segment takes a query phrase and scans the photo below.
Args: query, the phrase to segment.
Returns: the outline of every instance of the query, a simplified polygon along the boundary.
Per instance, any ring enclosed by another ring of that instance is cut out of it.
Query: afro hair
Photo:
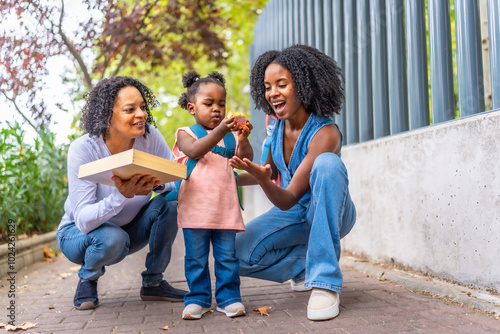
[[[341,70],[332,58],[312,47],[304,45],[294,45],[279,51],[273,50],[263,53],[256,61],[252,69],[250,77],[250,85],[251,95],[257,109],[262,109],[266,114],[275,115],[274,111],[266,99],[265,94],[264,78],[266,69],[272,62],[280,65],[290,72],[292,78],[295,91],[305,108],[308,112],[320,116],[331,117],[340,112],[344,99],[343,76]]]

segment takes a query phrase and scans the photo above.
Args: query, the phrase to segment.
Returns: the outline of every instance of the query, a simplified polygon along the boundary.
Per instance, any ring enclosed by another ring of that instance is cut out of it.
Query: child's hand
[[[247,120],[246,119],[245,126],[241,127],[238,127],[238,139],[240,142],[244,140],[248,137],[250,133],[253,128],[253,125]]]
[[[232,116],[228,118],[224,118],[221,122],[217,127],[219,130],[226,134],[227,133],[234,131],[236,131],[240,128],[239,127],[234,116]]]

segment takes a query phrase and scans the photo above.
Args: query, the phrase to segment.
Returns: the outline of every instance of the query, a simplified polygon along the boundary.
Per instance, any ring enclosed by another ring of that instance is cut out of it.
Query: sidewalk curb
[[[57,230],[44,234],[40,235],[23,240],[16,241],[14,245],[10,244],[4,244],[0,246],[0,278],[6,275],[9,271],[14,271],[9,269],[9,263],[12,262],[15,267],[15,271],[30,265],[43,259],[43,246],[47,246],[58,253],[59,249],[56,239]],[[9,253],[11,253],[11,258],[9,261]]]
[[[434,277],[420,275],[393,268],[384,268],[375,264],[348,256],[343,256],[340,260],[340,264],[351,268],[372,277],[382,280],[388,280],[409,290],[423,292],[442,297],[448,298],[457,303],[459,303],[471,308],[492,313],[498,318],[500,315],[500,297],[486,292],[451,283]]]

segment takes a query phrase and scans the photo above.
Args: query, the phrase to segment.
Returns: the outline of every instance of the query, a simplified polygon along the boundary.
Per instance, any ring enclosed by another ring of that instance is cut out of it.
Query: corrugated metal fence
[[[346,100],[341,114],[335,119],[344,135],[346,144],[361,142],[410,130],[456,118],[453,80],[452,33],[451,11],[454,10],[456,39],[456,66],[458,81],[458,96],[459,118],[485,111],[483,66],[490,66],[492,102],[493,110],[500,107],[500,0],[487,0],[487,12],[490,64],[482,64],[479,0],[454,0],[454,9],[447,0],[270,0],[255,26],[251,55],[252,65],[260,54],[271,49],[281,49],[294,44],[306,44],[316,47],[336,60],[344,72]],[[253,136],[256,145],[265,137],[262,127],[256,127]],[[252,111],[253,124],[263,124],[264,113]],[[428,70],[430,73],[430,100]],[[432,115],[429,107],[431,100]]]

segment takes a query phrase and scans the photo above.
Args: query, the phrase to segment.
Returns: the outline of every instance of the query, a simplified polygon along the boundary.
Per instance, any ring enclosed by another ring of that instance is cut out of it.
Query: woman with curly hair
[[[342,288],[342,276],[338,261],[341,253],[340,241],[353,227],[356,215],[355,207],[349,195],[347,171],[340,157],[342,135],[330,117],[339,112],[344,98],[341,71],[330,57],[309,46],[296,45],[280,51],[268,51],[258,58],[252,70],[250,80],[251,94],[257,108],[261,109],[267,114],[274,115],[279,118],[272,134],[270,153],[264,166],[259,166],[247,159],[231,158],[231,165],[250,173],[245,179],[246,184],[253,176],[253,182],[260,185],[269,199],[275,206],[246,225],[246,232],[238,235],[236,239],[236,250],[240,263],[240,275],[280,282],[290,280],[293,291],[312,290],[307,309],[307,317],[311,320],[326,320],[336,317],[339,312],[339,293]],[[281,173],[281,188],[272,182]]]
[[[165,201],[165,194],[175,186],[171,184],[159,184],[159,180],[149,175],[136,174],[129,180],[123,180],[116,176],[112,176],[115,186],[99,184],[77,178],[80,165],[113,155],[133,148],[171,160],[173,159],[171,151],[154,124],[150,110],[158,104],[154,95],[146,86],[137,80],[129,77],[113,77],[100,81],[86,96],[86,102],[81,119],[81,127],[87,133],[70,144],[68,155],[68,178],[69,194],[64,206],[65,213],[58,228],[57,239],[60,249],[69,260],[82,266],[78,272],[79,280],[74,299],[74,306],[80,310],[91,309],[98,306],[97,280],[105,273],[105,267],[119,262],[129,255],[149,244],[149,252],[146,257],[145,265],[146,269],[142,272],[142,285],[140,296],[144,300],[182,301],[186,291],[173,288],[163,278],[163,274],[170,260],[172,245],[177,233],[177,224],[176,201]],[[153,190],[161,194],[150,200]]]

